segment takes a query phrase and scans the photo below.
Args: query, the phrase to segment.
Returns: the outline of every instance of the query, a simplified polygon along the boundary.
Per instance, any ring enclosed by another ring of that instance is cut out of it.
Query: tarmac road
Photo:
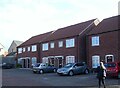
[[[87,74],[89,75],[82,74],[69,77],[71,76],[60,76],[56,74],[58,73],[51,73],[37,74],[33,74],[33,72],[29,69],[5,69],[3,70],[2,71],[2,84],[3,88],[6,86],[7,87],[11,87],[11,88],[15,87],[19,88],[19,87],[23,88],[23,86],[26,87],[31,87],[31,88],[35,87],[39,88],[44,87],[49,87],[47,88],[54,87],[54,88],[61,87],[59,88],[63,87],[68,88],[66,87],[71,88],[69,87],[78,88],[98,88],[98,79],[97,79],[95,74]],[[120,88],[120,79],[112,78],[107,78],[106,81],[107,88]]]

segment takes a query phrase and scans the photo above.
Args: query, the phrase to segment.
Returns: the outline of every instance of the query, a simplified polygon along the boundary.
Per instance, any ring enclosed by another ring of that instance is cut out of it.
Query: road
[[[3,88],[5,86],[14,86],[18,87],[22,86],[31,87],[41,87],[39,86],[50,87],[52,86],[57,87],[75,87],[82,88],[80,87],[89,88],[91,87],[92,88],[94,87],[97,88],[98,86],[98,79],[97,79],[95,74],[90,74],[86,75],[82,74],[73,76],[60,76],[56,74],[58,73],[51,73],[37,74],[33,74],[33,72],[29,69],[5,69],[3,70],[2,71],[2,84]],[[120,79],[112,78],[107,78],[106,81],[107,88],[120,88],[118,85],[120,85]]]

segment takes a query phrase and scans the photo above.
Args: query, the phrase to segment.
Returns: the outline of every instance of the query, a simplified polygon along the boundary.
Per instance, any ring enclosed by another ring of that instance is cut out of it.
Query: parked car
[[[82,73],[87,74],[89,73],[89,70],[86,64],[82,62],[80,63],[69,63],[64,66],[65,67],[60,68],[57,70],[57,74],[62,75],[66,75],[73,76],[73,75]]]
[[[7,69],[14,68],[14,64],[8,63],[3,63],[2,65],[2,69]]]
[[[112,76],[110,77],[116,77],[120,79],[120,62],[108,62],[110,63],[106,63],[106,66],[105,64],[107,71],[108,72],[106,72],[108,77]]]
[[[40,74],[52,72],[56,72],[57,70],[57,68],[51,65],[49,65],[42,63],[37,63],[33,66],[32,71],[33,69],[33,73],[40,73]]]

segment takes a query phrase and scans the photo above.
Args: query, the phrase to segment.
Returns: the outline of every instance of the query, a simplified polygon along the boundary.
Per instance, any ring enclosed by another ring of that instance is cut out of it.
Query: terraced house
[[[41,62],[51,64],[57,67],[62,67],[64,64],[69,63],[84,61],[86,62],[87,61],[86,52],[86,34],[92,30],[92,29],[98,25],[99,21],[98,19],[94,19],[84,22],[80,23],[66,27],[58,29],[54,31],[39,35],[33,37],[29,39],[22,44],[17,48],[18,52],[18,63],[22,64],[23,69],[24,68],[28,68],[32,66],[31,65],[37,62]]]
[[[87,59],[88,63],[91,68],[97,68],[98,64],[99,66],[100,61],[104,61],[105,63],[108,62],[120,61],[120,16],[116,16],[108,18],[107,18],[100,22],[97,27],[96,27],[90,31],[88,35],[87,36]]]
[[[20,63],[22,66],[22,68],[30,68],[32,64],[34,64],[38,62],[40,62],[40,42],[49,36],[52,32],[49,32],[47,33],[35,36],[32,37],[23,43],[19,46],[17,48],[17,57],[18,61],[17,59],[19,65]]]

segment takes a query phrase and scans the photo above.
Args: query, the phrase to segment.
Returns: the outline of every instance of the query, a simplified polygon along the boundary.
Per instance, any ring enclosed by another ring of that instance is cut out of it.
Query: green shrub
[[[22,68],[22,65],[21,64],[17,64],[16,67],[17,68]]]

